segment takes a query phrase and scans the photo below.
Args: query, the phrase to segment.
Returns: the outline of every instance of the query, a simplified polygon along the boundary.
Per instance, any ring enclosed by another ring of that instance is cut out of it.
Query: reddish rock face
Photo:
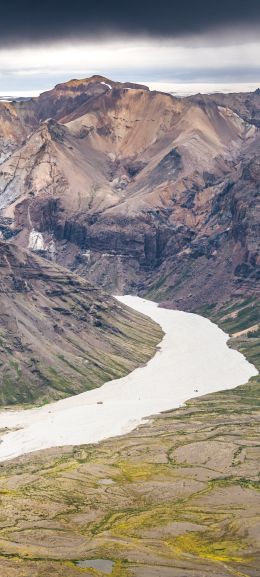
[[[259,129],[260,93],[201,96],[177,99],[167,94],[152,92],[140,85],[117,83],[95,75],[89,79],[61,84],[38,98],[12,104],[8,113],[8,132],[0,110],[0,130],[6,127],[3,141],[9,156],[0,167],[0,207],[2,211],[0,227],[3,238],[12,238],[18,244],[31,247],[30,234],[41,233],[41,250],[44,255],[74,270],[110,291],[137,292],[177,306],[193,309],[206,302],[217,302],[234,294],[256,291],[259,272],[259,209],[257,203],[259,192]]]

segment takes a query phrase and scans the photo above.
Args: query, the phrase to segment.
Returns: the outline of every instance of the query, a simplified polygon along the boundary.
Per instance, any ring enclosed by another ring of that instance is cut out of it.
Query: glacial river
[[[3,410],[0,414],[0,428],[17,429],[3,435],[0,444],[0,462],[27,453],[56,446],[77,445],[97,442],[110,437],[124,434],[132,430],[150,416],[166,410],[177,408],[190,398],[225,389],[230,389],[247,382],[250,377],[257,374],[256,368],[246,360],[243,355],[227,346],[228,335],[207,319],[195,314],[159,308],[156,303],[133,296],[117,297],[119,301],[148,316],[162,326],[165,335],[155,355],[146,365],[135,370],[126,377],[105,383],[102,387],[38,408],[26,410]]]

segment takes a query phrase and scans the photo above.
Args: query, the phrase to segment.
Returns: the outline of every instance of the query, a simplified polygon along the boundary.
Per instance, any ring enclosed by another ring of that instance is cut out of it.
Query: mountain
[[[114,82],[99,75],[83,80],[74,80],[60,85],[34,99],[9,104],[19,120],[12,125],[14,135],[9,155],[0,165],[0,230],[4,239],[11,239],[17,244],[37,251],[113,293],[132,292],[149,296],[174,306],[193,310],[204,303],[216,303],[227,298],[257,291],[260,259],[257,238],[259,231],[259,134],[260,92],[235,95],[201,95],[180,99],[164,93],[153,91],[142,85]],[[27,137],[22,139],[14,127],[21,126]]]
[[[0,313],[1,317],[0,338],[0,405],[37,402],[41,403],[71,395],[99,386],[110,379],[121,377],[149,359],[162,335],[160,328],[149,319],[120,304],[116,300],[93,287],[86,281],[36,255],[19,249],[14,245],[0,242]]]

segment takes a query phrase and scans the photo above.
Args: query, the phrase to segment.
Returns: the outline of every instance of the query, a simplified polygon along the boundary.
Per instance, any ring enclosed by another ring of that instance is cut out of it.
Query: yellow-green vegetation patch
[[[215,535],[211,535],[208,533],[194,533],[190,532],[185,535],[181,535],[173,539],[167,540],[167,543],[170,548],[177,556],[190,555],[214,561],[244,563],[245,559],[241,555],[241,550],[246,549],[241,541],[233,541],[220,538],[217,539]]]
[[[148,462],[140,463],[134,463],[129,460],[129,461],[118,462],[117,466],[120,472],[114,478],[118,481],[123,483],[127,481],[131,483],[134,482],[139,482],[146,481],[152,478],[169,473],[170,474],[171,472],[167,466],[156,463],[146,463]]]

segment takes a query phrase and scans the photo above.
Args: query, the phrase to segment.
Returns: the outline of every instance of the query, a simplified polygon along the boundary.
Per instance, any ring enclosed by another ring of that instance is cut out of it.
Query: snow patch
[[[112,89],[112,86],[107,83],[103,81],[99,84],[101,84],[106,86],[110,89]]]
[[[41,251],[46,250],[45,248],[44,241],[42,233],[39,232],[34,229],[30,232],[28,246],[28,248],[34,251]]]
[[[85,251],[87,252],[82,253],[82,256],[85,257],[88,262],[90,262],[91,255],[91,251],[89,250]]]

